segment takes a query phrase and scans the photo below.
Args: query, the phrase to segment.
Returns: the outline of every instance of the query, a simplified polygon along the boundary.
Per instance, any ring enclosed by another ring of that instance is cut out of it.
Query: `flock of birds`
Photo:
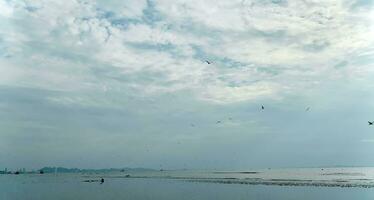
[[[263,105],[262,104],[260,109],[262,110],[265,110],[265,106]],[[221,119],[220,121],[219,119],[217,122],[216,120],[216,124],[218,124],[222,123]],[[310,110],[310,107],[307,107],[305,110],[306,112]],[[374,125],[374,120],[373,122],[369,122],[369,125]],[[195,127],[195,124],[191,123],[190,125],[191,127]],[[232,117],[229,117],[228,120],[231,121],[233,120]]]
[[[370,126],[374,125],[374,121],[368,121],[368,125]],[[212,64],[212,62],[208,60],[205,60],[205,61],[208,65]],[[223,121],[219,120],[215,123],[218,124],[223,123],[221,122]],[[310,109],[310,107],[307,107],[305,111],[309,111]],[[266,109],[265,108],[262,104],[261,109],[262,110]],[[193,127],[195,127],[195,125],[193,124],[190,125]],[[229,118],[229,120],[232,120],[232,118]]]

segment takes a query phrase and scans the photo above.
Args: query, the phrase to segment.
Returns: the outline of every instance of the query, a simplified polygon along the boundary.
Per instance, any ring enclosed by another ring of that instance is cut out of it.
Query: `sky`
[[[138,167],[173,169],[243,169],[269,167],[368,166],[374,166],[374,126],[369,126],[367,121],[374,121],[374,1],[370,0],[288,0],[70,0],[62,1],[40,0],[0,0],[0,167],[37,169],[46,166],[57,166],[87,168]]]

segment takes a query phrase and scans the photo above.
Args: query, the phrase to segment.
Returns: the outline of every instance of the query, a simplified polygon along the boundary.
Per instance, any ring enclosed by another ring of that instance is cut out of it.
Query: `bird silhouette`
[[[309,111],[310,109],[310,107],[307,107],[305,111]]]
[[[222,122],[220,120],[215,123],[218,124]]]
[[[208,64],[211,64],[211,62],[207,60],[204,61]]]
[[[370,122],[371,121],[368,121],[368,125],[374,125],[374,121]]]
[[[265,109],[263,105],[262,104],[261,108],[263,111]]]

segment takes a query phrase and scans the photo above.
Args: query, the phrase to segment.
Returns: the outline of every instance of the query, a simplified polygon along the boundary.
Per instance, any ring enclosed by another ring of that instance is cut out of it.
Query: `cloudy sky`
[[[0,168],[57,166],[90,168],[121,167],[245,169],[261,167],[293,167],[345,165],[374,166],[374,126],[368,126],[367,120],[374,120],[374,2],[370,0],[305,0],[301,1],[273,0],[72,0],[61,1],[41,0],[0,0]]]

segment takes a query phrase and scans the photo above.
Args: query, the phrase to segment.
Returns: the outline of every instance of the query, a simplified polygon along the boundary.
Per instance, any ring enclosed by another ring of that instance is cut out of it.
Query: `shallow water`
[[[200,182],[240,184],[261,185],[297,186],[333,187],[355,187],[374,188],[374,168],[294,168],[292,169],[263,169],[240,171],[171,171],[153,171],[137,173],[133,172],[107,174],[104,176],[112,178],[126,178],[126,176],[130,176],[133,178],[157,178],[180,179],[196,182]]]
[[[215,173],[183,171],[184,172],[173,171],[137,173],[132,173],[131,176],[138,176],[138,178],[122,178],[122,174],[95,174],[91,175],[75,174],[14,175],[0,175],[0,199],[5,200],[68,200],[72,199],[91,200],[109,200],[120,199],[143,200],[160,200],[193,199],[197,200],[208,199],[214,199],[218,200],[222,199],[237,200],[247,199],[258,200],[296,200],[333,199],[346,200],[351,199],[370,200],[374,199],[374,188],[350,187],[352,188],[332,187],[296,186],[260,185],[230,184],[221,184],[202,182],[192,182],[185,179],[174,179],[179,176],[183,177],[187,176],[201,178],[204,174],[208,177],[217,176],[235,176],[269,176],[273,173],[272,177],[281,178],[299,179],[308,178],[306,179],[315,178],[312,174],[318,174],[322,177],[333,177],[337,176],[341,178],[348,177],[367,176],[368,171],[362,169],[357,172],[350,171],[346,173],[333,171],[324,173],[318,172],[315,170],[297,171],[289,171],[282,173],[274,171],[266,173],[251,174],[245,173]],[[88,183],[82,181],[90,179],[96,180],[100,177],[105,177],[105,183],[101,184],[97,182]],[[147,178],[139,178],[141,175]]]

